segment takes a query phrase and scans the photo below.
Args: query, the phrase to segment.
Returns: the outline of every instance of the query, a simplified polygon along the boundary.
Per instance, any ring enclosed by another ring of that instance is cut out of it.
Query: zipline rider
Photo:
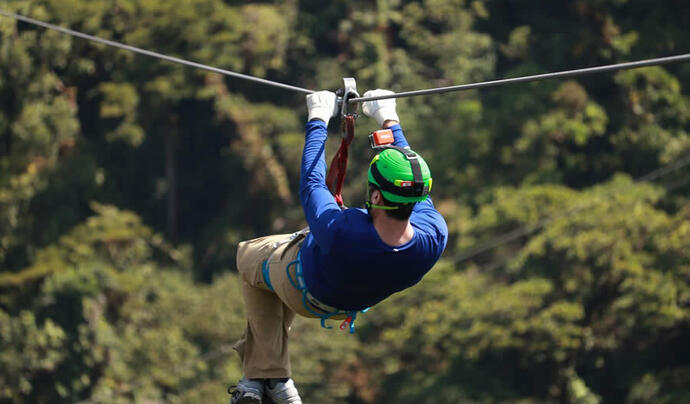
[[[414,285],[432,268],[446,247],[448,232],[446,223],[434,206],[429,195],[432,185],[431,173],[425,160],[410,149],[399,124],[394,98],[365,102],[362,109],[366,115],[374,118],[382,127],[392,130],[394,142],[374,156],[369,167],[366,209],[355,208],[341,209],[326,185],[326,164],[324,155],[328,121],[336,114],[336,95],[328,90],[307,95],[308,119],[302,162],[299,194],[309,228],[291,235],[273,235],[242,242],[238,245],[237,266],[243,281],[243,292],[247,315],[247,327],[244,335],[234,346],[241,358],[244,376],[232,393],[231,403],[260,403],[265,392],[276,404],[296,404],[302,402],[292,380],[288,351],[288,331],[296,313],[308,317],[326,318],[347,319],[341,328],[349,323],[352,331],[356,313],[374,305],[394,293]],[[365,92],[364,97],[393,94],[385,89]]]

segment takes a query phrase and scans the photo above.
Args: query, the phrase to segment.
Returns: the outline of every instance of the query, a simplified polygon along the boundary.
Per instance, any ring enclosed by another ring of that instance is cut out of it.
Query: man
[[[336,114],[336,95],[326,90],[307,95],[308,118],[301,170],[300,197],[309,228],[291,235],[268,236],[239,243],[237,257],[237,266],[243,280],[243,292],[248,318],[246,333],[234,347],[242,359],[244,377],[232,393],[231,404],[246,403],[260,403],[265,393],[277,404],[302,404],[292,380],[287,346],[289,329],[296,313],[307,317],[338,318],[355,317],[357,312],[372,306],[394,293],[416,284],[432,267],[442,254],[447,242],[447,225],[428,197],[432,184],[430,169],[421,157],[410,150],[398,121],[394,99],[364,102],[363,112],[376,120],[382,127],[391,129],[394,136],[393,148],[386,148],[375,156],[369,167],[366,209],[340,209],[326,186],[326,166],[324,154],[328,120]],[[393,94],[386,90],[373,90],[363,95],[370,96]]]

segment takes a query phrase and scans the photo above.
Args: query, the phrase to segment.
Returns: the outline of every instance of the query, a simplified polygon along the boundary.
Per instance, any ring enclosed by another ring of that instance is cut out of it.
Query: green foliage
[[[0,376],[0,399],[21,400],[21,397],[29,394],[33,388],[32,381],[28,376],[40,372],[54,372],[58,364],[64,356],[60,349],[65,338],[64,331],[48,318],[43,325],[37,324],[34,314],[29,311],[22,311],[17,317],[10,317],[7,313],[0,311],[0,342],[3,348],[0,354],[0,362],[3,370]]]
[[[658,153],[659,160],[666,163],[670,162],[687,153],[690,148],[690,137],[688,133],[690,126],[687,97],[682,95],[680,84],[674,76],[658,67],[621,72],[616,75],[616,81],[621,86],[625,96],[626,106],[630,111],[625,125],[619,133],[614,137],[614,141],[617,146],[631,149],[638,153],[648,153],[652,151]]]
[[[195,286],[185,270],[187,263],[184,251],[169,247],[134,215],[109,206],[93,204],[96,214],[61,238],[58,244],[39,251],[37,257],[42,266],[29,268],[19,275],[45,278],[37,294],[32,297],[31,311],[21,311],[16,318],[3,313],[2,326],[3,362],[3,397],[40,402],[59,400],[73,401],[90,395],[93,402],[149,399],[153,397],[177,397],[197,385],[200,375],[218,379],[219,384],[225,384],[228,370],[218,358],[227,356],[232,340],[239,338],[243,325],[239,286],[236,276],[228,276],[211,286]],[[17,289],[15,299],[25,300]],[[230,372],[240,376],[235,366]]]
[[[564,171],[583,171],[588,161],[587,155],[582,148],[595,137],[604,135],[608,118],[604,110],[596,104],[589,101],[585,90],[575,82],[566,80],[553,94],[553,101],[556,108],[548,112],[537,119],[526,122],[522,131],[523,135],[514,143],[513,152],[517,158],[525,159],[524,164],[530,164],[526,161],[532,161],[535,167],[525,179],[525,183],[550,181],[561,182],[559,176]],[[508,154],[504,154],[504,161],[510,161]]]
[[[106,135],[106,139],[111,141],[118,139],[124,140],[133,146],[138,146],[143,141],[144,133],[142,129],[136,123],[136,109],[139,102],[135,87],[128,84],[103,83],[100,87],[103,98],[100,108],[100,116],[103,118],[111,118],[122,119],[122,121],[111,134]]]
[[[290,341],[294,376],[306,403],[510,403],[519,404],[628,402],[669,404],[689,401],[690,208],[685,157],[690,150],[687,65],[667,66],[398,100],[398,110],[410,144],[429,161],[434,179],[434,202],[447,219],[451,235],[446,255],[419,285],[395,295],[359,318],[356,336],[321,329],[316,321],[297,318]],[[291,231],[304,225],[297,192],[305,113],[304,97],[102,46],[0,17],[0,403],[195,403],[228,400],[224,389],[243,375],[231,347],[245,327],[239,279],[233,272],[236,243],[262,234]],[[94,35],[215,66],[314,89],[337,89],[345,75],[357,77],[360,92],[379,87],[401,91],[569,69],[687,52],[688,4],[619,0],[524,3],[454,0],[307,1],[137,0],[7,0],[3,8]],[[362,117],[352,148],[344,199],[353,207],[361,202],[371,152],[362,137],[376,125]],[[652,184],[632,180],[660,168]],[[335,135],[326,147],[329,158],[340,140]],[[472,248],[504,240],[485,251]]]

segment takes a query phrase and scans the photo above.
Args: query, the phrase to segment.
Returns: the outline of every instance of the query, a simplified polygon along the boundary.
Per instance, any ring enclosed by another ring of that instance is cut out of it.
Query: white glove
[[[384,121],[390,120],[399,121],[399,118],[396,112],[396,101],[393,97],[388,99],[385,99],[369,101],[364,102],[362,106],[362,110],[364,114],[375,119],[379,125],[383,125]],[[364,93],[363,97],[390,95],[395,93],[389,90],[377,89],[375,90],[370,90]]]
[[[321,119],[328,124],[330,118],[337,115],[336,104],[336,94],[332,92],[323,90],[306,95],[306,102],[308,110],[308,120],[310,121],[315,118]]]

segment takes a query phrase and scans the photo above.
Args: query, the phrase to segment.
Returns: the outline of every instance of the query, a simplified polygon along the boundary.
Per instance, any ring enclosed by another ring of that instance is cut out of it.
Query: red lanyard
[[[343,119],[343,138],[339,148],[333,158],[326,177],[326,184],[340,207],[344,207],[343,199],[341,194],[346,174],[349,147],[354,137],[355,114],[346,114]]]

